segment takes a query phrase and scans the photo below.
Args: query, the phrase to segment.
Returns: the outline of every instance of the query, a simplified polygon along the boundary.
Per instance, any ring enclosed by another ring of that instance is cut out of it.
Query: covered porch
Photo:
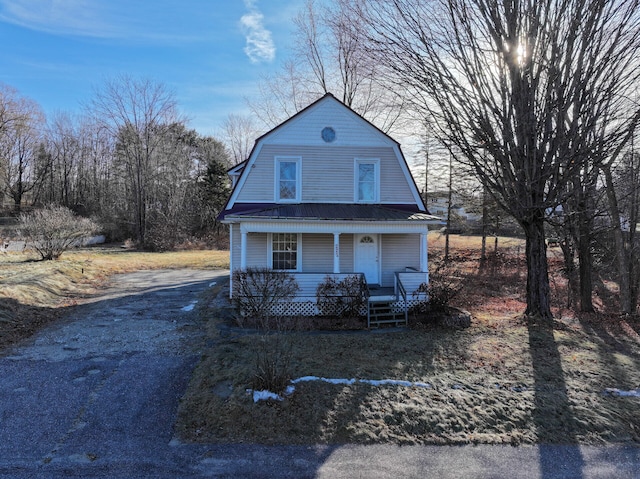
[[[341,278],[351,275],[360,275],[367,286],[367,295],[371,302],[387,300],[395,303],[402,302],[406,314],[405,303],[413,300],[412,295],[419,285],[428,282],[428,226],[440,224],[440,219],[419,211],[376,205],[324,205],[285,205],[228,215],[224,221],[231,223],[231,269],[264,268],[286,272],[294,276],[300,288],[297,297],[289,307],[297,310],[299,314],[318,314],[315,304],[317,287],[326,277]]]

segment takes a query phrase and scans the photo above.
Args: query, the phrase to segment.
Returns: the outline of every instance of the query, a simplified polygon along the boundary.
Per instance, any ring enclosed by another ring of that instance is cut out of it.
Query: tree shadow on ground
[[[613,394],[607,394],[606,391],[613,390],[629,391],[640,387],[639,375],[630,374],[630,371],[640,371],[640,351],[638,342],[633,343],[629,333],[638,335],[638,318],[615,315],[593,314],[579,316],[580,323],[586,333],[595,338],[596,351],[602,370],[597,384],[599,395],[599,408],[606,411],[612,417],[617,419],[610,427],[608,432],[612,441],[640,441],[640,426],[637,421],[640,407],[634,398],[620,398]]]
[[[578,478],[583,477],[583,471],[584,461],[578,445],[576,421],[568,395],[559,349],[554,337],[553,322],[528,318],[529,346],[532,362],[535,392],[534,401],[534,408],[532,416],[537,432],[538,441],[542,446],[540,450],[540,469],[542,478],[557,477],[557,461],[553,461],[548,455],[549,451],[544,445],[557,442],[559,437],[563,438],[562,442],[572,446],[566,450],[567,458],[564,464],[565,470],[565,477]]]
[[[28,338],[37,332],[45,326],[58,320],[61,314],[61,309],[45,307],[38,307],[24,304],[12,298],[0,298],[0,354],[7,348],[18,343],[23,340]]]

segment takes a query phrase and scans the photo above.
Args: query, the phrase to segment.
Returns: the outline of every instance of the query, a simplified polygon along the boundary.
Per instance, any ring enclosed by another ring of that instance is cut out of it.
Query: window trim
[[[301,188],[302,184],[301,161],[301,156],[276,156],[274,159],[274,197],[276,203],[296,203],[301,201]],[[295,198],[280,198],[280,164],[286,162],[296,164],[296,194]]]
[[[354,202],[362,204],[372,204],[380,202],[380,159],[376,158],[355,158],[354,163]],[[374,198],[370,200],[363,200],[359,198],[359,166],[362,164],[374,164]]]
[[[268,268],[277,271],[297,272],[301,272],[302,254],[302,233],[284,233],[268,233]],[[296,269],[274,269],[273,262],[273,238],[274,234],[289,234],[296,235]]]

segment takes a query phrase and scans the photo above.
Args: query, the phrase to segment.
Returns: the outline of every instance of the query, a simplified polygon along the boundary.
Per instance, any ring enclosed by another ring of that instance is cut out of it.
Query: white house
[[[261,267],[292,272],[300,286],[299,313],[313,314],[316,287],[328,274],[338,278],[347,274],[361,274],[371,290],[370,302],[382,301],[381,296],[398,300],[403,292],[409,297],[421,283],[428,282],[428,226],[442,224],[438,218],[428,213],[409,170],[398,143],[331,95],[327,94],[258,139],[248,159],[230,170],[235,187],[219,219],[230,226],[230,270]]]

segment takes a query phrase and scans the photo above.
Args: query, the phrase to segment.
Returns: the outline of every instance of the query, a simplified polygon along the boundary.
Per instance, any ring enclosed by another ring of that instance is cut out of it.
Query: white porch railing
[[[406,293],[407,298],[408,300],[417,299],[416,292],[423,283],[428,284],[429,280],[429,276],[428,272],[421,272],[408,268],[403,272],[397,272],[394,277],[396,296],[399,297],[399,283]]]
[[[401,324],[396,319],[398,315],[402,315],[404,324],[407,324],[409,308],[425,299],[424,294],[414,294],[419,288],[421,284],[428,282],[428,273],[412,270],[401,272],[395,272],[394,277],[394,296],[377,296],[368,298],[366,310],[361,311],[367,316],[368,326],[375,326],[385,323],[395,322]],[[295,279],[299,288],[295,297],[290,300],[278,302],[274,307],[273,313],[288,316],[316,316],[321,314],[317,301],[317,287],[329,277],[338,283],[348,277],[358,276],[365,286],[367,291],[364,274],[360,273],[290,273]],[[373,315],[379,318],[372,318],[372,305],[379,307],[385,307],[394,315],[393,320],[384,320],[382,311]]]

